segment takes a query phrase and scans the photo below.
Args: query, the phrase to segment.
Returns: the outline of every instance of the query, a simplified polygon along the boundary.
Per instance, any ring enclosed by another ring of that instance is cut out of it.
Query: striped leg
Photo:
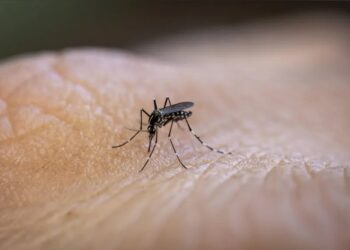
[[[232,155],[232,152],[227,152],[217,149],[214,148],[210,146],[201,140],[199,136],[194,132],[189,123],[186,117],[185,116],[185,120],[187,124],[189,130],[194,136],[202,145],[206,147],[212,151],[214,151],[221,154],[225,154]]]
[[[142,115],[143,113],[149,117],[150,115],[143,109],[141,109],[140,112],[140,129],[138,130],[137,131],[130,139],[121,144],[114,146],[112,146],[112,148],[116,148],[121,147],[125,145],[135,138],[142,130],[143,120],[143,115]]]
[[[170,106],[171,105],[172,105],[169,97],[166,97],[164,105],[165,106],[163,107],[164,109],[169,101]]]
[[[183,168],[187,169],[187,168],[180,159],[176,150],[173,143],[171,138],[171,134],[173,123],[174,121],[172,120],[169,132],[168,137],[172,146],[174,152],[178,160],[182,166]]]
[[[154,151],[157,144],[158,137],[158,133],[156,130],[156,134],[155,143],[150,154],[149,155],[145,163],[141,169],[140,168],[139,172],[142,172],[148,163]]]

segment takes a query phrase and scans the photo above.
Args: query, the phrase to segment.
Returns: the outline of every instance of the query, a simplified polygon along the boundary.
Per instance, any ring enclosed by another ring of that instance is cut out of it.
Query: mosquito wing
[[[187,109],[193,106],[195,104],[192,102],[183,102],[175,104],[166,107],[159,110],[163,115],[180,111]]]

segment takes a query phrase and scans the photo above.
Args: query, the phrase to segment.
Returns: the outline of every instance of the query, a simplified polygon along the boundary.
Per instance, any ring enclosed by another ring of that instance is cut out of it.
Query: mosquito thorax
[[[149,124],[152,125],[150,124],[154,125],[158,122],[160,121],[161,117],[161,113],[157,110],[156,110],[152,112],[149,119]]]

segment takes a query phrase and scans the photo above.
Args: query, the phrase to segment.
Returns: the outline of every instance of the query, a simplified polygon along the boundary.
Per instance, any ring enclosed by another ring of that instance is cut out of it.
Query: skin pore
[[[154,58],[113,50],[91,49],[78,49],[13,58],[0,64],[0,249],[349,249],[350,217],[350,151],[350,98],[348,49],[349,37],[344,30],[348,23],[343,20],[331,23],[298,19],[276,25],[265,31],[260,26],[246,27],[242,30],[179,38],[139,49]],[[217,154],[202,146],[187,129],[186,123],[174,124],[172,138],[178,153],[188,170],[182,168],[173,152],[167,136],[169,125],[159,130],[158,145],[148,165],[142,173],[138,172],[147,158],[148,134],[140,133],[130,144],[114,150],[111,146],[125,142],[134,132],[126,128],[139,129],[139,110],[143,108],[150,113],[153,107],[152,101],[155,96],[160,106],[167,95],[172,102],[193,101],[192,114],[188,121],[201,139],[214,148],[232,152],[230,156]]]

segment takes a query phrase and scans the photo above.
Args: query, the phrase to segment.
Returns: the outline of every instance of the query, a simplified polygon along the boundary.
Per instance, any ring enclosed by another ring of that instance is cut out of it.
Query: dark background
[[[343,15],[350,15],[350,4],[345,2],[232,2],[210,1],[108,1],[75,0],[70,1],[66,0],[59,1],[47,0],[0,0],[0,59],[26,52],[61,49],[66,47],[87,46],[93,46],[114,47],[132,49],[136,46],[165,35],[197,29],[222,25],[234,25],[271,18],[277,18],[288,15],[316,11],[337,12]]]

